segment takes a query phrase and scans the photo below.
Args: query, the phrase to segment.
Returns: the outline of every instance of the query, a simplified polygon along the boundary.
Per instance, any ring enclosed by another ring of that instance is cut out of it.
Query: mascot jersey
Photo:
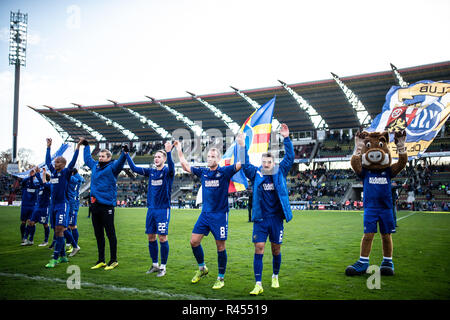
[[[388,209],[392,209],[391,179],[392,173],[391,168],[389,167],[382,170],[370,170],[363,167],[360,177],[363,181],[363,188],[364,194],[363,205],[365,209],[369,208]]]

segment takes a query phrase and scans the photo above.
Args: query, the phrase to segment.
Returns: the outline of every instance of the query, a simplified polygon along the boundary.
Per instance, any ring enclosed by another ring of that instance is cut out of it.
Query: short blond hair
[[[220,158],[221,154],[221,153],[218,148],[213,147],[209,149],[208,152],[209,153],[211,151],[215,151],[218,157]]]
[[[106,149],[103,149],[98,152],[100,153],[106,153],[107,157],[110,158],[112,157],[112,154],[110,150]]]

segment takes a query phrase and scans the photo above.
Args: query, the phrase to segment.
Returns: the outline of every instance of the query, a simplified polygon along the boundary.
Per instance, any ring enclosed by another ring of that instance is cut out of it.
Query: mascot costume
[[[356,174],[363,180],[364,231],[364,234],[361,242],[360,259],[352,265],[348,266],[344,272],[349,276],[365,274],[369,266],[369,257],[374,236],[377,231],[377,224],[379,225],[382,242],[383,258],[380,268],[380,275],[394,275],[394,264],[392,260],[393,247],[391,234],[395,232],[395,223],[393,215],[393,204],[391,190],[391,178],[395,177],[399,172],[405,168],[408,158],[405,145],[406,137],[406,132],[403,130],[394,133],[394,140],[399,156],[398,161],[391,165],[392,158],[388,147],[389,141],[389,132],[357,132],[355,136],[355,152],[351,159],[351,165]]]

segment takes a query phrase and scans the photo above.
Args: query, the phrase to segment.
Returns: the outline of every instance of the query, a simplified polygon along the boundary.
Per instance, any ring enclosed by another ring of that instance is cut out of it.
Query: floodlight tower
[[[17,146],[18,124],[19,87],[20,79],[20,67],[25,66],[26,62],[27,27],[28,23],[28,14],[21,13],[20,10],[17,12],[10,12],[10,17],[9,60],[9,65],[14,65],[15,67],[14,103],[13,128],[13,137],[12,160],[13,164],[17,162]]]

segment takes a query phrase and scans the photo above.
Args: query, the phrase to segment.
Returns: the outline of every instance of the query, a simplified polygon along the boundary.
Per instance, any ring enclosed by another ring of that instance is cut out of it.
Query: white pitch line
[[[101,285],[93,283],[85,282],[80,282],[81,287],[85,287],[98,288],[106,290],[122,292],[134,293],[139,294],[152,294],[160,296],[167,298],[174,298],[192,300],[206,300],[207,298],[200,296],[196,295],[174,294],[169,293],[162,291],[147,289],[144,290],[135,288],[124,287],[120,287],[112,285]],[[67,283],[67,280],[55,278],[50,278],[39,276],[31,276],[24,274],[14,273],[16,274],[4,273],[0,272],[0,276],[7,277],[17,277],[32,280],[54,282]]]
[[[415,214],[415,212],[414,212],[410,214],[405,216],[398,219],[396,220],[399,221],[403,219],[406,218]]]

